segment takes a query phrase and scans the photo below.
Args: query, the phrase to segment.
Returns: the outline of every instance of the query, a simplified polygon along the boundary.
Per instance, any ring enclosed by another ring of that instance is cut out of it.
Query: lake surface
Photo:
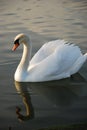
[[[19,62],[22,54],[22,48],[21,45],[15,53],[11,51],[13,45],[13,41],[15,36],[20,33],[25,33],[29,34],[33,45],[32,57],[38,49],[46,42],[57,39],[64,39],[70,42],[78,45],[81,49],[83,53],[87,52],[87,0],[61,0],[63,1],[57,0],[14,0],[16,1],[11,0],[5,1],[7,0],[0,0],[0,58],[0,104],[0,129],[5,130],[12,128],[13,129],[29,129],[33,130],[44,127],[62,125],[62,124],[83,123],[87,122],[87,67],[87,63],[85,63],[79,72],[82,76],[78,75],[80,74],[74,75],[73,80],[72,78],[59,81],[42,83],[16,83],[14,80],[14,73]],[[30,118],[29,116],[30,113]]]

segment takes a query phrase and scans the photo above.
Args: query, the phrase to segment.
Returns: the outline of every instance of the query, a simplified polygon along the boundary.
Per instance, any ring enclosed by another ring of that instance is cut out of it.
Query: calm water
[[[83,122],[87,122],[87,82],[86,84],[87,76],[87,64],[86,62],[80,71],[82,76],[83,76],[85,80],[81,77],[75,76],[73,80],[71,79],[65,80],[58,82],[53,82],[36,84],[24,83],[26,84],[20,83],[15,83],[13,77],[15,71],[20,59],[22,51],[22,46],[14,54],[11,50],[13,44],[13,40],[15,36],[19,33],[25,33],[29,34],[32,41],[33,46],[33,50],[32,55],[34,55],[37,50],[46,42],[55,39],[64,39],[79,45],[84,54],[87,50],[87,0],[43,0],[14,0],[16,1],[11,0],[5,1],[7,0],[0,0],[0,58],[0,104],[1,102],[0,109],[0,128],[7,130],[10,126],[14,129],[21,128],[21,129],[28,128],[33,129],[42,127],[47,126],[51,126],[59,124],[66,124]],[[19,122],[18,118],[26,121],[23,123]],[[29,119],[29,109],[31,114],[31,119]],[[19,108],[23,109],[19,113]]]

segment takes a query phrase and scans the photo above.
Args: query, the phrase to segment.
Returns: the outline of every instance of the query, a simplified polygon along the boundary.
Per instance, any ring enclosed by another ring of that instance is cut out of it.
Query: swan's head
[[[29,41],[29,37],[26,35],[22,33],[23,34],[19,34],[15,37],[14,41],[14,45],[12,49],[14,52],[18,46],[23,43],[27,43]]]

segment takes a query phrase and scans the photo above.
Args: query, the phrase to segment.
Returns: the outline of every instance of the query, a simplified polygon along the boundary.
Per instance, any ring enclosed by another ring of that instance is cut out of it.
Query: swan
[[[59,80],[65,78],[67,78],[79,71],[79,70],[82,66],[86,60],[87,58],[87,53],[83,54],[81,52],[80,48],[74,44],[71,44],[66,41],[62,40],[58,40],[50,41],[49,42],[44,44],[31,59],[31,55],[32,47],[31,42],[28,36],[27,35],[22,33],[17,35],[14,40],[14,45],[12,49],[14,51],[15,51],[17,47],[21,44],[23,44],[23,54],[20,62],[18,66],[14,75],[14,77],[15,81],[22,82],[42,82],[55,80]]]

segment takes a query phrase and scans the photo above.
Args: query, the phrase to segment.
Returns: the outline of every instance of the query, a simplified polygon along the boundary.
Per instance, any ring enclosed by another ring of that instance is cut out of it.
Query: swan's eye
[[[19,44],[19,39],[18,39],[14,41],[14,44]]]
[[[14,41],[14,45],[12,49],[14,52],[16,49],[20,44],[19,43],[19,39],[18,39]]]

